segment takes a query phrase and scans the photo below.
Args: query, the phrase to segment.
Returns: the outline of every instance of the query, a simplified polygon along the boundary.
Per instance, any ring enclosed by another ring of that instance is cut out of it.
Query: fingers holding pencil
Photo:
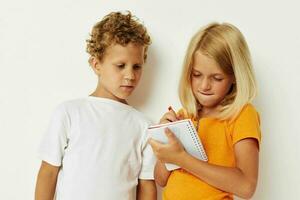
[[[180,118],[179,119],[177,115],[176,114],[176,113],[170,105],[168,108],[168,112],[164,114],[160,121],[160,124],[171,122],[173,122],[179,120]]]

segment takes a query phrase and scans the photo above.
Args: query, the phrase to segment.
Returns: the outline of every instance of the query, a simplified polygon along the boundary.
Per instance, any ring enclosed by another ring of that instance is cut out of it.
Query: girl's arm
[[[169,177],[171,173],[171,172],[166,169],[165,164],[158,160],[156,163],[154,171],[154,175],[155,181],[159,186],[164,187],[166,184]]]
[[[169,144],[162,144],[152,139],[149,141],[158,159],[162,162],[172,163],[180,166],[200,179],[215,187],[243,198],[250,198],[254,194],[257,182],[258,172],[258,163],[259,157],[258,144],[255,139],[248,138],[240,141],[234,145],[234,150],[236,162],[236,167],[225,167],[211,164],[197,159],[185,152],[181,144],[170,130],[166,130],[166,134],[169,139]]]
[[[49,164],[43,161],[42,162],[38,175],[35,192],[35,200],[53,200],[54,198],[55,191],[57,180],[57,178],[60,167],[57,167]]]

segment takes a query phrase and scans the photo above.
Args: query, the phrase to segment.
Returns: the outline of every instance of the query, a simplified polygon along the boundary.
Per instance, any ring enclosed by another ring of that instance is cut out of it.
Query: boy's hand
[[[173,132],[168,129],[166,129],[165,133],[168,138],[168,143],[166,144],[164,144],[158,141],[151,138],[148,141],[152,148],[154,153],[159,161],[163,162],[164,163],[172,163],[180,166],[179,162],[181,161],[186,152],[183,147],[181,143],[176,137]]]
[[[176,114],[174,110],[173,110],[171,106],[169,106],[168,109],[169,111],[163,115],[163,117],[161,118],[159,123],[162,124],[176,121],[182,119],[182,116]]]

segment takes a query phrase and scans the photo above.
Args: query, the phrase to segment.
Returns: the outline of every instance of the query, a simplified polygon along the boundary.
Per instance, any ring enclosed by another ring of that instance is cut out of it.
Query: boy
[[[69,101],[58,106],[54,113],[49,127],[41,144],[39,152],[42,162],[38,176],[35,194],[35,200],[52,200],[56,192],[56,200],[97,200],[101,199],[112,200],[156,199],[156,188],[153,180],[153,168],[154,164],[151,149],[147,143],[146,130],[149,123],[143,115],[127,104],[126,100],[136,87],[142,74],[142,67],[147,56],[147,49],[150,44],[150,38],[145,27],[136,20],[130,13],[113,12],[106,16],[93,27],[91,38],[87,42],[87,51],[90,55],[89,63],[98,77],[98,84],[96,90],[88,97]]]

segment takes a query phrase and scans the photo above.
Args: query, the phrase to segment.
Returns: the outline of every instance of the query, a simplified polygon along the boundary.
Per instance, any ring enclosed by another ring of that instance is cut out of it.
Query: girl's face
[[[234,76],[226,74],[214,60],[203,54],[199,51],[195,51],[191,75],[192,89],[194,95],[202,107],[202,109],[211,110],[211,111],[217,108],[220,103],[225,97],[228,93],[231,87],[234,82]]]

